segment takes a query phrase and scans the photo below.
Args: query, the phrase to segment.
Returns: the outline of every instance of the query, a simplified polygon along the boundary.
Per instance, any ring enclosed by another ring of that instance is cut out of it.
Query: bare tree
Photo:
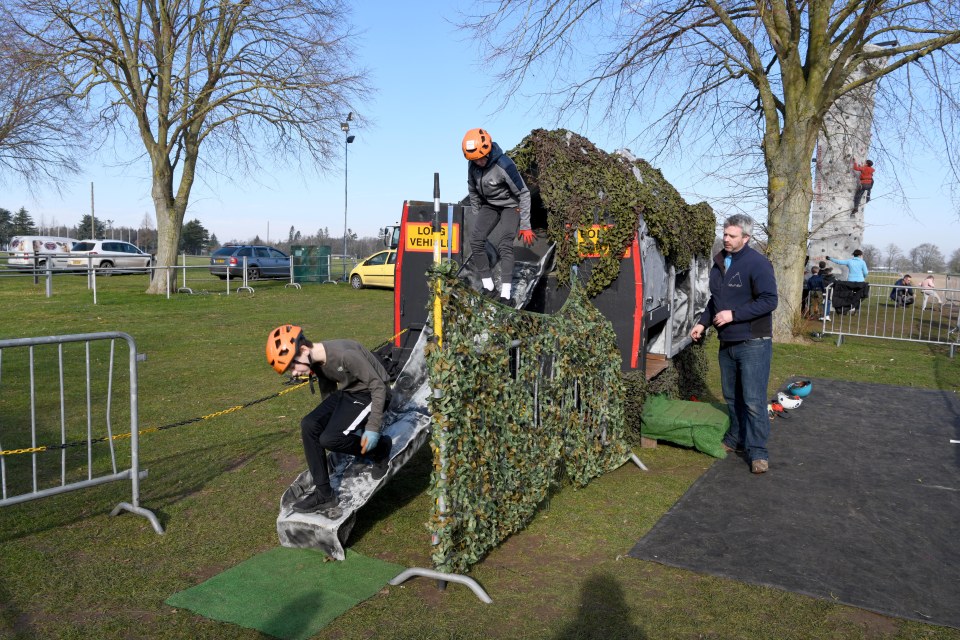
[[[886,267],[899,272],[906,264],[906,259],[901,249],[895,243],[889,243],[886,248]]]
[[[867,264],[869,268],[881,267],[881,252],[879,248],[871,244],[865,244],[860,248],[863,252],[862,258]]]
[[[923,272],[932,271],[939,272],[944,269],[946,262],[943,255],[938,247],[931,243],[923,243],[910,250],[909,254],[911,263],[914,268]]]
[[[954,122],[947,118],[959,105],[950,88],[957,61],[952,51],[960,41],[960,7],[954,2],[860,0],[801,2],[794,0],[648,0],[621,3],[613,10],[597,0],[493,0],[488,13],[465,19],[463,26],[473,31],[501,70],[506,96],[520,91],[528,77],[551,83],[548,95],[562,114],[602,112],[607,119],[621,122],[631,115],[653,113],[652,126],[660,133],[661,149],[675,142],[710,138],[733,146],[732,155],[759,147],[765,181],[769,257],[774,265],[782,300],[800,300],[812,192],[811,160],[825,115],[838,98],[885,77],[904,76],[911,67],[917,69],[910,82],[929,80],[943,117],[936,126],[952,135]],[[784,303],[774,315],[774,333],[779,340],[791,338],[794,308]],[[894,98],[909,116],[916,92]]]
[[[157,266],[174,265],[186,207],[201,168],[215,172],[249,174],[265,155],[296,164],[302,155],[317,162],[340,151],[340,120],[366,92],[365,73],[351,67],[353,37],[347,18],[349,11],[343,0],[274,0],[226,2],[207,0],[168,2],[164,0],[39,0],[13,0],[6,18],[49,49],[48,62],[60,70],[76,96],[86,100],[108,132],[139,141],[150,164],[158,237]],[[162,271],[156,271],[147,292],[164,293],[166,280]]]
[[[57,186],[63,175],[77,171],[76,157],[83,138],[84,125],[70,97],[70,88],[63,83],[58,73],[49,67],[44,60],[8,22],[0,20],[0,180],[9,180],[12,175],[32,188],[41,183],[49,183]]]
[[[948,264],[949,273],[956,274],[960,273],[960,248],[954,250],[950,257]]]

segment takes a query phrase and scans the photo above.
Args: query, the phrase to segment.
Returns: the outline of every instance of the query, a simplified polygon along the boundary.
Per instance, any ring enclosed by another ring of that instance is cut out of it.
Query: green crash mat
[[[309,638],[337,617],[357,604],[373,596],[406,567],[366,557],[348,550],[344,561],[329,561],[323,551],[278,547],[254,557],[198,585],[170,596],[166,601],[168,605],[193,611],[205,617],[255,629],[275,637],[290,640]]]
[[[670,442],[684,446],[693,447],[702,452],[717,458],[725,458],[726,454],[722,446],[721,441],[729,426],[729,417],[725,405],[669,399],[661,395],[646,398],[641,417],[641,435],[648,438]]]

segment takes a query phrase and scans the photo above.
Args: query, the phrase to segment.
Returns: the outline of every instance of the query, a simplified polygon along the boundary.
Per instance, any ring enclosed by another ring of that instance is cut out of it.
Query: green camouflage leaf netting
[[[429,526],[434,536],[433,562],[439,571],[464,572],[507,537],[527,524],[552,485],[563,477],[580,486],[628,461],[630,454],[624,432],[624,388],[620,370],[621,360],[612,326],[590,302],[580,287],[575,287],[561,312],[551,316],[520,312],[488,301],[451,275],[452,265],[442,265],[431,274],[433,287],[439,284],[443,313],[443,348],[428,347],[427,359],[433,396],[429,404],[433,417],[432,447],[435,460],[431,490],[435,508]]]

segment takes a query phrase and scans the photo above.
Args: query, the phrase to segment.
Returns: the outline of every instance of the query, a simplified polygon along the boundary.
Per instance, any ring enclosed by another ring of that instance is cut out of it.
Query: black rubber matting
[[[949,442],[960,439],[960,402],[954,393],[919,389],[815,379],[810,397],[786,419],[774,419],[770,441],[770,472],[754,477],[743,459],[732,455],[715,463],[631,551],[630,556],[751,583],[780,588],[893,616],[960,628],[960,445]]]

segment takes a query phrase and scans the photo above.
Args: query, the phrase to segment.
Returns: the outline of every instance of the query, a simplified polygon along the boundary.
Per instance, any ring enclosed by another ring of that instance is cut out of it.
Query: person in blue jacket
[[[825,259],[836,264],[846,266],[848,270],[847,281],[854,282],[865,282],[869,272],[866,262],[862,258],[863,254],[862,250],[858,249],[853,252],[853,256],[850,260],[834,259],[827,255]]]
[[[748,245],[753,229],[753,221],[749,216],[738,214],[725,219],[723,233],[724,250],[715,256],[709,279],[711,297],[699,321],[689,333],[694,340],[699,340],[709,326],[716,327],[720,341],[719,358],[722,388],[730,419],[730,426],[723,439],[723,446],[728,452],[745,452],[753,474],[764,474],[769,468],[768,440],[770,425],[767,404],[767,390],[772,357],[772,314],[778,304],[777,284],[772,266],[766,257]]]

